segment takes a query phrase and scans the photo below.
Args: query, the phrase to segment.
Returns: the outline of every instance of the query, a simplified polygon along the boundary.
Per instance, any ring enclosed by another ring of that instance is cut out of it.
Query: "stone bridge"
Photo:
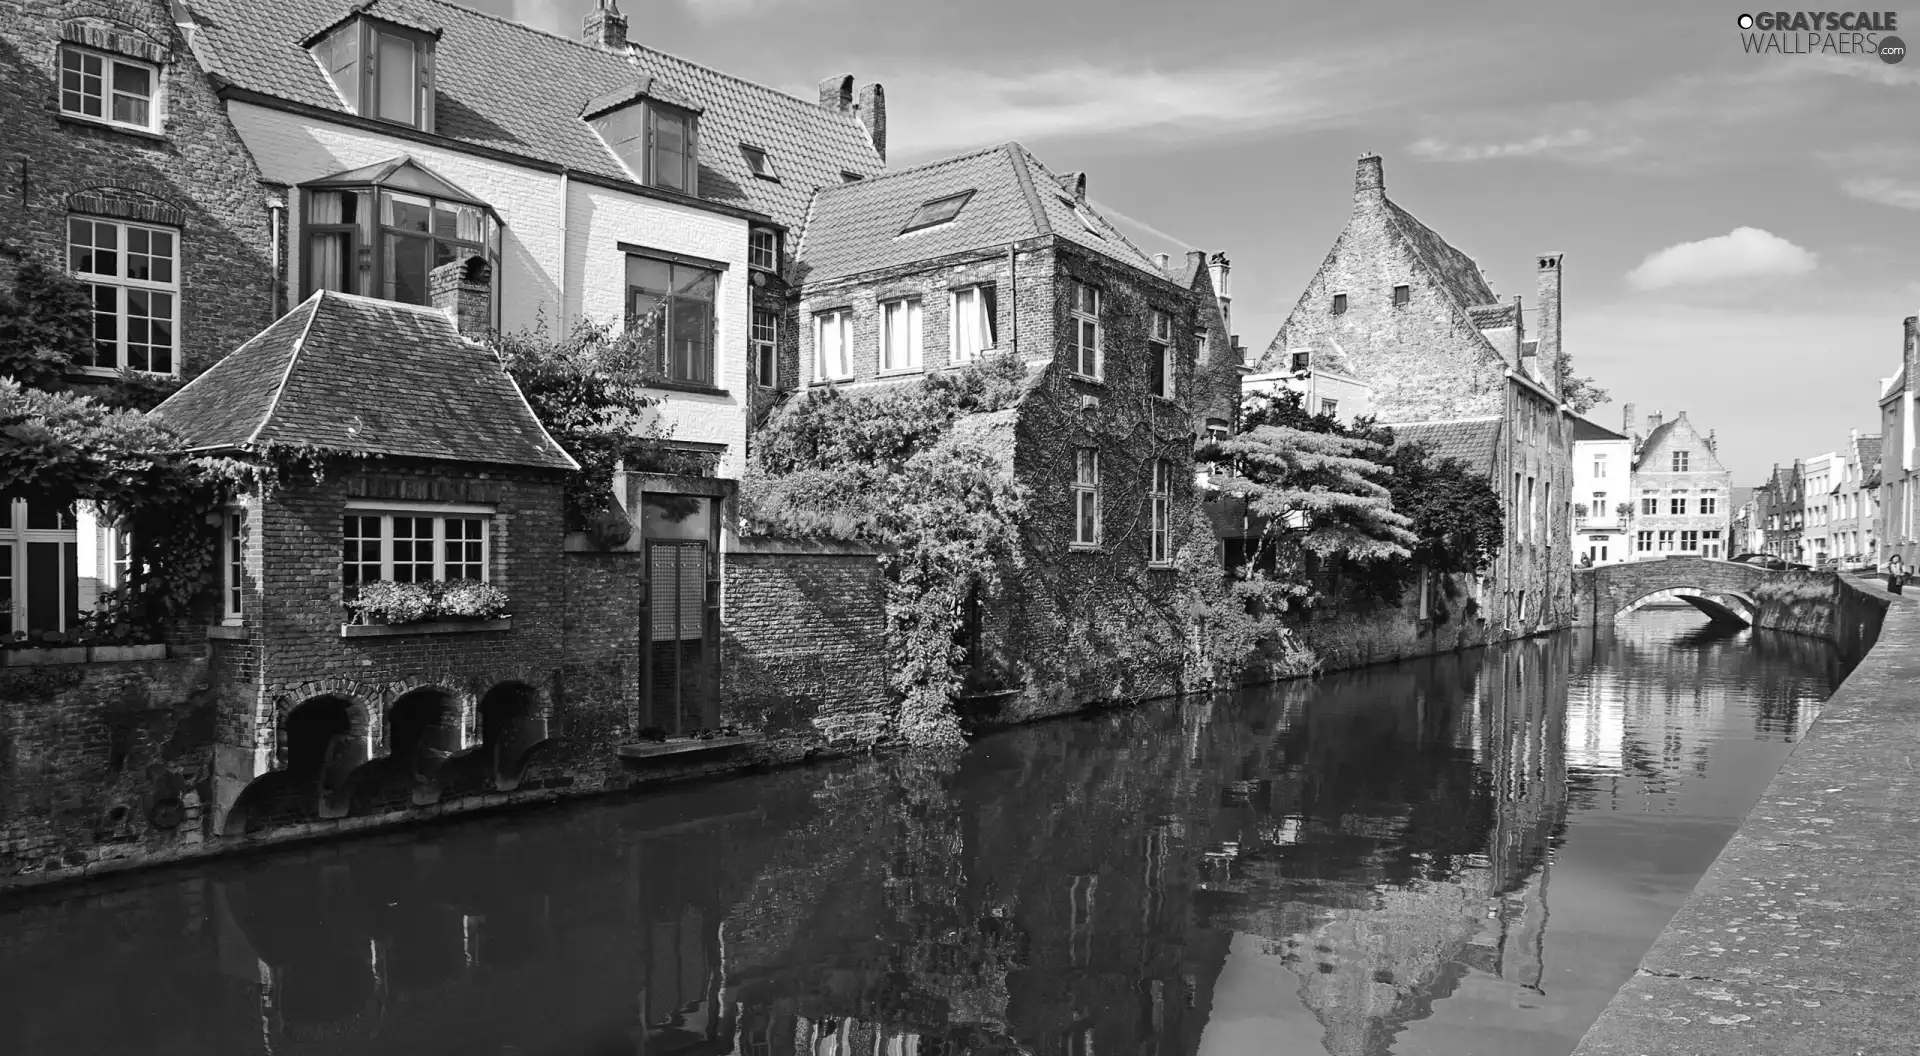
[[[1777,573],[1751,565],[1715,559],[1691,557],[1669,557],[1664,559],[1613,564],[1575,570],[1574,582],[1578,624],[1592,625],[1624,615],[1647,605],[1672,600],[1683,601],[1701,610],[1715,621],[1751,626],[1760,610],[1754,591]]]

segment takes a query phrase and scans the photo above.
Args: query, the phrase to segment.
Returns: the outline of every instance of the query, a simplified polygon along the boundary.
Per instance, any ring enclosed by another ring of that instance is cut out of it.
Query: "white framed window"
[[[757,227],[750,230],[749,251],[749,264],[752,269],[765,271],[777,271],[779,258],[778,233],[770,229]]]
[[[0,632],[64,631],[72,628],[80,612],[80,583],[78,573],[78,534],[75,510],[37,501],[0,499]]]
[[[1149,564],[1164,566],[1172,564],[1171,537],[1171,506],[1173,467],[1170,461],[1162,459],[1153,462],[1153,475],[1150,496],[1150,531]]]
[[[1717,497],[1713,495],[1703,495],[1699,499],[1699,513],[1703,515],[1712,515],[1717,513]]]
[[[1071,312],[1070,325],[1074,372],[1086,377],[1097,379],[1102,377],[1103,358],[1100,320],[1101,292],[1097,288],[1077,280],[1071,280]]]
[[[1636,533],[1636,550],[1642,552],[1652,552],[1654,532],[1648,530],[1641,530]]]
[[[1604,478],[1607,474],[1607,457],[1603,454],[1596,454],[1593,459],[1593,476],[1596,478]]]
[[[349,600],[360,585],[381,580],[416,583],[466,579],[485,581],[490,580],[491,509],[476,507],[445,508],[441,510],[397,508],[370,504],[350,504],[343,517],[342,583]]]
[[[159,95],[161,80],[157,67],[147,63],[93,51],[71,45],[62,45],[60,49],[60,108],[62,113],[115,126],[157,133],[161,111]]]
[[[852,352],[853,338],[852,311],[845,309],[815,314],[815,381],[845,380],[853,378]]]
[[[1076,448],[1075,453],[1074,474],[1072,488],[1074,518],[1073,545],[1077,547],[1098,547],[1100,540],[1099,451],[1093,448]]]
[[[93,305],[93,350],[90,362],[79,364],[96,372],[116,373],[123,367],[140,372],[169,375],[177,372],[179,296],[179,236],[176,230],[73,215],[68,222],[69,271],[87,285]]]
[[[1662,530],[1657,533],[1658,539],[1658,549],[1661,551],[1672,551],[1674,547],[1676,531],[1672,530]]]
[[[1670,515],[1677,516],[1685,515],[1687,511],[1688,500],[1684,497],[1678,496],[1670,497],[1669,506],[1669,511]]]
[[[954,290],[950,296],[950,363],[964,363],[978,358],[996,345],[996,287],[991,284]]]
[[[1657,515],[1659,511],[1658,507],[1659,501],[1657,497],[1647,496],[1643,496],[1641,502],[1641,514],[1648,516]]]
[[[883,329],[881,371],[919,370],[922,364],[923,322],[922,299],[915,297],[881,302]]]
[[[1174,395],[1175,368],[1172,319],[1170,314],[1154,310],[1151,314],[1149,344],[1150,372],[1150,391],[1152,395],[1171,399]]]
[[[222,545],[223,585],[223,614],[225,624],[241,623],[244,586],[245,550],[248,522],[245,510],[228,510],[224,516]]]
[[[1689,472],[1690,452],[1682,450],[1672,452],[1672,472]]]
[[[756,384],[764,388],[775,388],[778,384],[778,318],[775,312],[756,309],[753,313],[750,342],[752,347],[753,365]]]
[[[1319,414],[1330,417],[1337,417],[1339,406],[1338,400],[1322,397],[1319,402]]]
[[[1696,530],[1680,530],[1680,551],[1685,552],[1697,552],[1700,547],[1700,533]]]

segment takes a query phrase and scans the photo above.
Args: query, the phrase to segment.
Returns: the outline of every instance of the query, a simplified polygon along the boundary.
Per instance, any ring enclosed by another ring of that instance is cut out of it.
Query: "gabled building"
[[[1875,562],[1879,493],[1878,473],[1881,454],[1881,438],[1876,435],[1861,435],[1857,429],[1851,431],[1847,447],[1842,453],[1832,494],[1833,520],[1831,534],[1836,555],[1845,565]]]
[[[1627,436],[1603,428],[1581,417],[1571,419],[1573,443],[1573,546],[1569,555],[1576,564],[1605,565],[1630,559],[1632,441]]]
[[[1657,412],[1648,418],[1644,435],[1630,418],[1627,424],[1635,443],[1631,488],[1634,503],[1632,560],[1648,560],[1670,556],[1729,557],[1731,475],[1717,459],[1717,442],[1711,434],[1701,435],[1682,411],[1670,422]]]
[[[1835,452],[1826,452],[1810,456],[1802,460],[1805,483],[1805,528],[1802,539],[1802,560],[1811,564],[1819,564],[1836,557],[1835,542],[1832,536],[1834,497],[1844,465],[1843,456]]]
[[[286,207],[270,240],[290,303],[324,290],[417,304],[428,303],[427,274],[447,261],[477,254],[494,266],[493,326],[510,331],[594,323],[639,328],[652,348],[658,414],[678,446],[708,457],[722,476],[741,466],[754,391],[775,385],[789,240],[815,189],[883,171],[886,129],[883,89],[839,75],[824,82],[818,100],[797,98],[630,41],[627,15],[605,0],[586,13],[580,40],[562,38],[442,0],[283,0],[266,19],[246,0],[185,0],[175,6],[192,52],[218,81],[227,116]]]
[[[1338,375],[1366,388],[1372,414],[1404,440],[1437,441],[1437,435],[1466,434],[1475,470],[1489,475],[1507,513],[1506,546],[1479,590],[1486,595],[1479,616],[1488,621],[1487,636],[1499,639],[1566,625],[1572,619],[1570,523],[1573,503],[1570,412],[1558,398],[1561,338],[1561,256],[1543,253],[1535,263],[1540,304],[1531,337],[1519,298],[1500,300],[1474,261],[1385,195],[1381,158],[1369,154],[1358,160],[1352,208],[1347,224],[1256,366],[1254,377],[1307,371],[1308,377]]]
[[[800,338],[794,359],[781,365],[809,389],[836,389],[854,398],[997,355],[1016,357],[1026,370],[1026,390],[1012,408],[965,417],[953,428],[1000,453],[1007,475],[1034,495],[1025,525],[1027,580],[1011,591],[1013,605],[971,617],[974,684],[983,690],[1024,688],[1015,708],[1058,708],[1113,694],[1112,687],[1036,672],[1041,659],[1071,671],[1084,650],[1156,633],[1138,615],[1142,599],[1170,600],[1177,588],[1176,556],[1186,545],[1212,546],[1211,536],[1195,539],[1198,504],[1193,456],[1196,433],[1231,412],[1225,397],[1239,376],[1204,256],[1195,252],[1178,270],[1143,253],[1088,202],[1084,173],[1054,174],[1015,142],[820,190],[814,197],[795,255]]]
[[[1917,423],[1915,393],[1920,386],[1920,338],[1916,338],[1916,316],[1904,319],[1902,356],[1895,372],[1882,381],[1879,401],[1882,441],[1879,478],[1880,496],[1877,560],[1882,566],[1897,554],[1909,569],[1920,559],[1920,515],[1915,512],[1920,500],[1920,427]]]

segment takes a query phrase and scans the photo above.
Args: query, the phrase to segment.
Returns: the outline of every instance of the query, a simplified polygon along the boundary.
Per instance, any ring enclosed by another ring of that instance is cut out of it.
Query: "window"
[[[1105,239],[1104,234],[1085,204],[1064,196],[1060,196],[1061,203],[1072,210],[1086,231],[1096,236]]]
[[[1645,516],[1658,515],[1658,497],[1643,496],[1641,502],[1641,514]]]
[[[1717,513],[1717,497],[1710,495],[1702,495],[1699,499],[1699,513],[1702,515],[1713,515]]]
[[[149,64],[95,52],[64,44],[60,49],[60,108],[63,113],[116,126],[146,131],[158,131],[159,108],[156,98],[160,81],[157,69]]]
[[[1699,532],[1695,530],[1681,530],[1680,535],[1680,550],[1684,552],[1697,552],[1699,548]]]
[[[815,381],[848,380],[853,377],[852,356],[852,314],[848,309],[815,314],[816,329],[815,352]]]
[[[1152,395],[1168,398],[1174,397],[1174,346],[1172,342],[1172,320],[1168,313],[1153,311],[1150,317],[1149,351],[1150,391]]]
[[[953,219],[975,193],[972,189],[929,201],[918,207],[901,233],[905,233],[945,223]]]
[[[1643,552],[1651,552],[1653,544],[1653,531],[1643,530],[1636,533],[1636,550]]]
[[[921,298],[907,298],[884,302],[880,305],[883,323],[881,371],[919,370],[922,364],[923,318]]]
[[[764,271],[777,271],[779,262],[778,235],[774,230],[763,228],[754,228],[750,230],[749,263],[751,268]]]
[[[1677,497],[1670,498],[1669,504],[1669,511],[1670,515],[1677,516],[1685,515],[1687,511],[1688,500],[1684,497]]]
[[[1392,303],[1394,307],[1403,307],[1408,305],[1410,301],[1410,287],[1406,285],[1395,285],[1392,290]]]
[[[1291,352],[1290,369],[1295,372],[1304,372],[1310,370],[1311,354],[1310,349]]]
[[[1658,537],[1658,549],[1661,551],[1672,551],[1674,547],[1675,530],[1662,530],[1657,533]]]
[[[68,231],[70,272],[87,285],[92,303],[93,345],[91,360],[79,365],[112,372],[124,368],[147,373],[170,374],[175,373],[179,300],[178,233],[171,230],[83,217],[70,217]]]
[[[761,148],[741,143],[741,152],[750,172],[756,177],[776,182],[780,179],[767,152]]]
[[[588,121],[634,179],[644,185],[697,197],[698,191],[698,120],[694,112],[648,97],[637,101],[624,101],[613,109],[598,113],[588,110]]]
[[[1339,405],[1337,400],[1322,397],[1319,402],[1319,414],[1330,417],[1337,417]]]
[[[1605,454],[1596,454],[1593,460],[1593,476],[1596,478],[1604,478],[1607,474],[1607,460]]]
[[[955,290],[951,295],[950,328],[950,362],[959,363],[971,361],[995,346],[996,308],[996,289],[992,284]]]
[[[683,263],[630,254],[626,264],[629,293],[628,330],[638,333],[649,352],[653,368],[671,382],[704,386],[715,385],[714,354],[715,303],[719,279],[718,271]]]
[[[1722,532],[1718,530],[1706,530],[1701,533],[1702,550],[1705,556],[1712,558],[1722,557]]]
[[[323,289],[422,305],[432,303],[427,278],[431,269],[471,256],[480,256],[494,267],[493,299],[498,320],[501,234],[493,210],[411,159],[402,157],[303,184],[305,252],[302,277],[306,294]]]
[[[1100,325],[1099,321],[1101,294],[1097,288],[1076,280],[1071,280],[1071,338],[1074,357],[1073,370],[1084,377],[1101,378],[1102,356]]]
[[[1171,550],[1171,500],[1173,465],[1169,460],[1161,459],[1153,462],[1153,476],[1150,497],[1150,530],[1149,563],[1156,565],[1170,565],[1172,561]]]
[[[1074,480],[1072,485],[1074,517],[1073,546],[1094,547],[1100,543],[1099,490],[1099,454],[1096,448],[1080,448],[1075,450]]]
[[[1690,452],[1686,451],[1673,451],[1672,456],[1672,472],[1688,472]]]
[[[244,566],[247,522],[245,510],[231,510],[225,514],[222,545],[223,557],[224,616],[227,623],[239,623],[242,615],[242,601],[244,590]]]
[[[77,524],[74,509],[37,501],[0,499],[0,631],[63,631],[73,628],[80,609]]]
[[[1337,315],[1345,314],[1348,308],[1348,296],[1343,293],[1334,295],[1331,310],[1332,314]]]
[[[774,312],[763,310],[754,310],[752,321],[751,342],[756,385],[769,389],[778,387],[777,316]]]
[[[435,43],[432,36],[373,19],[358,18],[336,27],[311,45],[311,53],[331,79],[343,103],[355,113],[433,132]]]
[[[490,512],[467,507],[442,511],[350,508],[343,517],[342,585],[349,601],[361,585],[382,580],[413,583],[464,579],[489,580]]]

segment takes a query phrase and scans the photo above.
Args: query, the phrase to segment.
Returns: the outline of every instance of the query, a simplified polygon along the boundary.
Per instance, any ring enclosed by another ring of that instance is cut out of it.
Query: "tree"
[[[85,287],[10,243],[0,240],[0,261],[10,262],[12,274],[10,288],[0,290],[0,375],[30,389],[51,390],[65,387],[68,369],[91,351],[92,305]]]
[[[1573,375],[1570,358],[1563,350],[1556,362],[1556,384],[1562,400],[1577,414],[1583,414],[1610,399],[1607,390],[1599,388],[1591,377],[1577,377]]]

